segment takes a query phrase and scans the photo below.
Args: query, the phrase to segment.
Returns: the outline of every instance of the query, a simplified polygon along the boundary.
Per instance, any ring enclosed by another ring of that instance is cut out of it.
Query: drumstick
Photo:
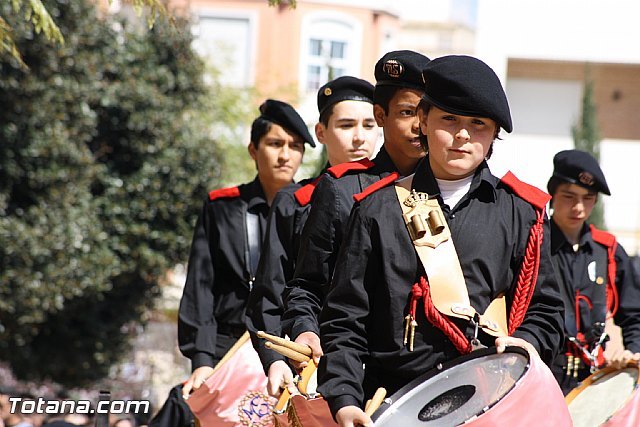
[[[310,347],[306,345],[296,343],[292,341],[276,336],[267,333],[263,331],[258,331],[257,336],[271,342],[291,349],[310,357],[312,356],[312,351]]]
[[[302,370],[300,374],[300,378],[298,382],[298,388],[302,394],[307,395],[310,393],[307,389],[311,378],[317,368],[316,362],[312,361]]]
[[[378,409],[384,400],[387,392],[385,388],[380,387],[376,391],[373,397],[367,402],[367,406],[365,408],[365,412],[370,418],[374,412]]]
[[[273,410],[275,413],[280,414],[284,413],[286,406],[287,402],[288,402],[291,395],[288,389],[289,388],[284,388],[280,397]]]
[[[241,348],[244,343],[248,341],[250,337],[248,332],[246,330],[243,335],[238,339],[217,364],[213,369],[212,375],[228,360]]]
[[[297,362],[306,362],[310,360],[310,357],[287,347],[281,345],[275,344],[269,341],[266,342],[266,347],[271,349],[281,354],[288,358]]]

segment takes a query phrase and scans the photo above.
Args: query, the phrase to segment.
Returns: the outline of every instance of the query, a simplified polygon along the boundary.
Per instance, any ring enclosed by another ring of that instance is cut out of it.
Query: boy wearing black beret
[[[233,187],[210,191],[205,201],[195,227],[189,260],[186,281],[179,308],[178,333],[180,351],[191,360],[193,373],[182,388],[183,395],[188,396],[192,389],[198,389],[211,374],[214,367],[245,330],[245,305],[253,283],[265,231],[269,208],[279,190],[293,182],[293,177],[301,163],[304,151],[304,143],[315,145],[305,123],[292,106],[282,101],[268,99],[260,107],[260,116],[253,121],[248,151],[256,165],[257,175],[252,182]]]
[[[246,324],[268,379],[267,391],[274,396],[280,395],[281,386],[292,383],[293,375],[283,356],[267,348],[265,340],[257,337],[257,331],[264,331],[272,335],[281,336],[281,316],[283,311],[282,292],[286,282],[292,278],[301,239],[300,235],[311,206],[311,197],[319,178],[311,178],[284,188],[276,196],[268,216],[266,235],[254,286],[250,293],[246,313]],[[320,88],[317,95],[319,118],[315,130],[318,141],[326,147],[328,162],[327,168],[351,161],[368,158],[372,156],[379,133],[373,113],[373,85],[365,80],[349,76],[342,76],[327,83]]]
[[[554,358],[562,342],[562,306],[550,261],[548,233],[543,235],[544,209],[548,198],[545,193],[518,180],[510,173],[501,180],[492,175],[485,160],[500,129],[511,131],[512,125],[507,99],[496,73],[480,60],[466,56],[445,56],[431,61],[424,69],[425,94],[418,110],[421,131],[428,150],[427,157],[419,163],[413,175],[396,182],[398,174],[392,175],[357,195],[330,289],[320,316],[320,334],[325,352],[318,369],[319,388],[340,426],[371,425],[371,420],[362,410],[364,401],[380,386],[391,394],[437,365],[468,353],[478,345],[496,346],[500,353],[508,345],[525,347],[534,358],[540,355],[547,364]],[[458,304],[442,298],[444,289],[454,288],[467,297]],[[439,262],[435,265],[422,256],[424,250],[438,251]],[[493,314],[486,308],[501,305],[502,309]],[[433,216],[442,220],[441,227],[435,227]]]
[[[283,330],[293,341],[310,346],[315,360],[319,360],[323,350],[320,345],[318,316],[331,280],[339,249],[346,231],[349,215],[354,202],[353,195],[393,172],[398,172],[402,175],[409,175],[425,154],[419,140],[419,122],[416,115],[416,110],[423,93],[422,70],[430,61],[427,57],[417,52],[402,50],[389,52],[379,59],[374,70],[376,81],[374,96],[374,114],[377,124],[383,128],[384,140],[382,147],[374,160],[346,164],[329,169],[327,175],[319,183],[314,193],[313,205],[303,231],[297,266],[293,278],[287,285],[284,292],[285,310],[283,317]],[[304,363],[297,368],[305,367]]]
[[[551,255],[559,278],[561,295],[565,305],[565,332],[567,336],[563,353],[557,357],[551,368],[565,395],[573,389],[595,369],[608,365],[621,367],[631,360],[640,360],[640,284],[634,274],[630,260],[623,247],[617,243],[615,236],[587,223],[598,198],[598,193],[611,194],[604,175],[596,159],[589,153],[578,150],[565,150],[556,154],[553,159],[554,169],[547,188],[552,197],[551,205],[553,209],[550,223],[551,235]],[[622,330],[624,349],[618,349],[618,353],[604,352],[606,342],[605,323],[611,317]]]

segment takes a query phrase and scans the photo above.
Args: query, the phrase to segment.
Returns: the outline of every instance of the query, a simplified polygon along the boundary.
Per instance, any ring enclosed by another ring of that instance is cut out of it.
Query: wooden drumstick
[[[376,391],[373,397],[367,403],[365,408],[365,412],[370,418],[374,412],[378,409],[384,400],[387,392],[385,388],[380,387]]]
[[[284,413],[287,404],[291,395],[288,389],[289,388],[282,389],[282,393],[273,410],[275,413],[280,414]]]
[[[269,341],[266,342],[266,347],[271,349],[288,358],[297,362],[306,362],[310,360],[310,357],[304,354],[298,352],[287,347],[281,345],[275,344]]]
[[[306,345],[296,343],[292,341],[276,336],[267,333],[263,331],[258,331],[257,336],[275,344],[282,346],[287,347],[293,350],[310,357],[312,356],[312,351],[310,347]]]
[[[309,395],[309,391],[308,388],[310,380],[317,368],[317,366],[314,361],[311,361],[302,371],[300,374],[300,378],[297,385],[301,393],[305,395]]]

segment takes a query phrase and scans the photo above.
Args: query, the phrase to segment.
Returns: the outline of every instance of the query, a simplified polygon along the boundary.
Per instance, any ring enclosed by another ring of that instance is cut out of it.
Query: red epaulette
[[[605,231],[597,229],[593,224],[590,224],[590,229],[592,236],[593,240],[597,243],[601,244],[606,247],[609,248],[613,247],[616,243],[616,239],[614,235]]]
[[[353,197],[354,201],[359,202],[368,196],[376,191],[389,185],[395,181],[400,178],[400,174],[398,172],[394,172],[389,175],[370,185],[366,188],[360,193],[354,195]]]
[[[240,192],[238,186],[213,190],[209,192],[209,200],[211,201],[222,198],[234,198],[240,196]]]
[[[542,190],[536,187],[519,180],[512,172],[508,171],[500,181],[512,189],[518,196],[531,204],[538,209],[544,209],[551,198],[551,196]]]
[[[366,157],[357,161],[348,162],[339,164],[328,168],[327,172],[335,178],[340,178],[349,172],[354,171],[363,171],[371,168],[376,164]]]
[[[310,183],[303,186],[294,193],[294,197],[295,197],[300,206],[305,206],[309,204],[316,187],[323,175],[321,175],[315,179]]]

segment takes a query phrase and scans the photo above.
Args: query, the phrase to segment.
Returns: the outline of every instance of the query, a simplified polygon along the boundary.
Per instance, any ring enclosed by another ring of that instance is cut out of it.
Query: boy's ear
[[[376,122],[379,127],[384,127],[384,123],[386,118],[386,114],[382,106],[378,104],[374,104],[373,108],[374,116]]]
[[[315,132],[317,139],[320,144],[324,144],[325,134],[326,128],[323,123],[319,122],[315,125]]]
[[[423,135],[427,135],[427,124],[426,126],[428,112],[426,111],[422,108],[418,107],[416,112],[419,122],[420,130]]]
[[[256,159],[256,149],[255,145],[251,142],[250,141],[247,148],[251,158],[255,161]]]

